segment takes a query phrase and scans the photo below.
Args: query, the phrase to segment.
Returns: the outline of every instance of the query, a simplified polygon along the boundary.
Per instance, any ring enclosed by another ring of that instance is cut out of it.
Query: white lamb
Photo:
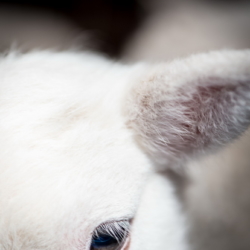
[[[249,193],[250,187],[250,129],[241,139],[230,144],[222,150],[203,157],[198,161],[191,162],[186,165],[185,179],[181,177],[177,190],[182,202],[189,221],[188,240],[192,245],[191,250],[250,250],[250,219],[249,215],[250,207],[250,197]],[[250,48],[250,6],[249,1],[230,1],[182,0],[148,0],[141,3],[149,5],[148,11],[152,14],[144,21],[141,27],[129,41],[125,47],[123,57],[128,61],[164,61],[206,51],[226,49],[241,49]]]
[[[172,182],[166,175],[165,170],[170,169],[177,172],[185,171],[187,163],[201,159],[205,155],[216,152],[241,135],[250,124],[250,49],[240,51],[223,51],[197,55],[170,63],[123,65],[89,53],[44,51],[21,54],[14,52],[1,56],[0,67],[0,213],[0,250],[7,250],[128,250],[157,250],[161,249],[182,250],[190,249],[186,236],[188,225]]]

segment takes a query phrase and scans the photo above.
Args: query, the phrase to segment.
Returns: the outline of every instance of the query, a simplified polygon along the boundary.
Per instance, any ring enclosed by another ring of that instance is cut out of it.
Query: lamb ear
[[[192,56],[186,59],[175,61],[169,64],[161,64],[149,69],[143,78],[136,82],[129,94],[126,104],[126,109],[128,117],[128,125],[133,128],[143,148],[156,159],[163,162],[171,160],[183,159],[187,156],[193,156],[224,145],[242,134],[250,124],[250,50],[242,51],[223,51],[197,55]]]

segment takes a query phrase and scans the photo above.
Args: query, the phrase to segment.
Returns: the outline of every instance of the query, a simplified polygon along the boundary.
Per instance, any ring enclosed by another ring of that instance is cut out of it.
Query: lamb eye
[[[100,235],[98,236],[94,236],[92,239],[91,250],[94,249],[116,249],[116,248],[119,244],[119,242],[113,237],[109,235]]]
[[[115,221],[101,224],[101,225],[97,227],[93,234],[92,239],[91,246],[91,250],[121,250],[129,234],[129,228],[130,226],[129,221],[125,220],[123,221]]]

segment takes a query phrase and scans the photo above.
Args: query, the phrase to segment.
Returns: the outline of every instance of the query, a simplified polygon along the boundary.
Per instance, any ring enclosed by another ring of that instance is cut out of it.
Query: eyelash
[[[107,222],[102,224],[97,227],[93,234],[93,237],[97,237],[100,235],[109,235],[116,239],[117,241],[117,242],[121,243],[124,239],[126,239],[129,234],[130,230],[130,222],[127,220],[123,220],[119,221],[115,221]]]
[[[126,220],[121,220],[119,221],[112,221],[104,223],[103,223],[96,228],[92,235],[91,244],[90,250],[121,250],[124,246],[124,244],[126,244],[129,234],[130,228],[130,222],[132,221]]]

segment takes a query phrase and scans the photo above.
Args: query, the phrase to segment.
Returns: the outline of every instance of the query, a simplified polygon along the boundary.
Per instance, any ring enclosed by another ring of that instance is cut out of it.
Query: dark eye
[[[130,226],[129,221],[125,220],[127,221],[122,221],[114,222],[116,221],[101,224],[99,227],[97,227],[93,234],[92,239],[91,246],[91,250],[121,250],[128,236],[129,232],[129,228]]]
[[[92,239],[91,250],[94,249],[107,249],[105,248],[112,249],[116,249],[116,248],[119,244],[119,242],[113,237],[109,235],[100,235],[98,236],[94,236]]]

